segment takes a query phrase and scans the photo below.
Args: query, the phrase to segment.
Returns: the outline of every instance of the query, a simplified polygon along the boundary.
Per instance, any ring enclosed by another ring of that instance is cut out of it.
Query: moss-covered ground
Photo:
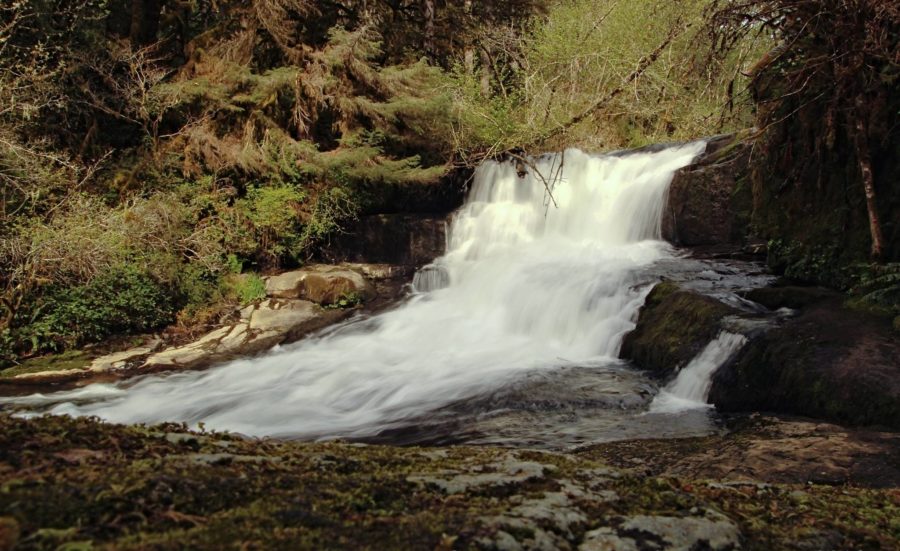
[[[244,439],[235,435],[191,432],[180,426],[114,426],[83,418],[47,417],[24,420],[0,414],[0,549],[452,549],[493,548],[508,534],[526,548],[536,547],[541,533],[558,548],[577,547],[588,531],[639,514],[685,517],[707,510],[723,512],[741,529],[743,549],[896,549],[900,542],[900,490],[873,490],[847,486],[726,484],[703,482],[605,466],[596,454],[563,454],[494,448],[402,448],[339,443],[302,443]]]

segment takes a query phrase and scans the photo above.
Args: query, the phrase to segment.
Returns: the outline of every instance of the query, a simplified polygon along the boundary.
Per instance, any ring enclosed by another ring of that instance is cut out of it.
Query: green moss
[[[14,377],[18,375],[48,371],[57,371],[79,369],[86,367],[94,357],[85,351],[77,350],[73,350],[57,354],[53,354],[30,359],[25,361],[18,365],[4,370],[0,374],[0,378],[5,378]]]
[[[650,370],[659,375],[666,376],[690,360],[719,333],[721,318],[736,312],[734,309],[712,298],[688,291],[681,290],[675,283],[663,282],[654,287],[640,311],[636,328],[624,338],[621,357],[635,362],[639,367]]]

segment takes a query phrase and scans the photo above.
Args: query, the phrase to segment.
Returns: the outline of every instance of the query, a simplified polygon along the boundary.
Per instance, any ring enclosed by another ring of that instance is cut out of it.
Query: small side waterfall
[[[684,367],[678,374],[676,378],[659,393],[651,404],[650,411],[654,413],[674,413],[687,410],[709,407],[707,401],[712,382],[712,377],[717,369],[727,362],[748,340],[742,335],[723,331],[705,347],[703,351]]]
[[[414,294],[403,306],[360,323],[352,323],[260,357],[236,361],[204,372],[170,373],[112,385],[92,385],[75,391],[17,399],[18,404],[52,406],[51,413],[98,416],[118,423],[176,421],[249,434],[303,438],[364,437],[424,416],[447,405],[507,386],[529,375],[574,366],[622,365],[616,360],[623,335],[634,327],[634,319],[655,276],[647,276],[650,265],[675,256],[670,246],[659,240],[661,213],[672,176],[704,150],[706,144],[699,142],[656,151],[602,156],[572,150],[535,159],[536,168],[545,176],[554,175],[553,204],[549,203],[544,181],[531,172],[522,178],[510,163],[488,162],[478,168],[468,200],[452,221],[447,254],[417,275]]]

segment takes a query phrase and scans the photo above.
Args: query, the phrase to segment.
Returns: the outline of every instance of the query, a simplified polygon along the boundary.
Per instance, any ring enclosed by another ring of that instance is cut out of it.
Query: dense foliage
[[[757,169],[754,180],[755,222],[759,234],[772,239],[771,250],[775,266],[793,278],[843,288],[854,288],[865,302],[900,314],[900,179],[900,127],[897,123],[900,105],[900,3],[888,0],[740,0],[715,2],[710,25],[715,46],[727,50],[753,34],[770,35],[778,44],[749,70],[758,111]]]
[[[895,42],[879,42],[877,36],[896,36],[896,18],[886,2],[862,2],[857,24],[884,30],[867,34],[864,57],[846,66],[841,55],[820,75],[820,47],[841,48],[828,34],[825,14],[811,27],[798,24],[804,1],[645,1],[522,0],[446,2],[431,0],[313,2],[309,0],[89,0],[75,4],[58,0],[19,0],[0,6],[0,352],[7,360],[95,340],[113,332],[142,331],[176,321],[186,327],[214,324],[235,305],[258,296],[257,274],[309,261],[351,220],[408,194],[440,194],[443,178],[452,170],[512,149],[535,153],[570,145],[606,149],[691,138],[751,126],[757,114],[749,92],[753,91],[763,121],[776,122],[812,91],[857,68],[866,73],[855,88],[837,88],[834,97],[851,99],[836,105],[811,133],[828,136],[850,124],[843,117],[860,97],[869,99],[865,144],[847,134],[849,143],[868,146],[876,173],[896,131],[879,126],[877,82],[892,82],[895,63],[885,57]],[[802,87],[782,102],[769,102],[760,80],[775,68],[786,73],[785,85]],[[88,323],[77,315],[87,292],[108,297],[117,310]],[[785,40],[795,48],[751,71],[745,69]],[[135,295],[102,282],[124,272],[135,278]],[[843,3],[827,8],[840,20]]]

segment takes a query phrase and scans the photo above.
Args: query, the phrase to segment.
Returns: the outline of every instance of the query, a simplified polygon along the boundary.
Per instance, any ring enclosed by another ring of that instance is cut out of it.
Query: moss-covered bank
[[[33,549],[372,549],[575,548],[586,541],[607,541],[610,536],[657,542],[658,548],[671,548],[662,525],[697,528],[688,538],[704,530],[713,535],[693,541],[699,548],[788,549],[812,548],[826,540],[839,548],[892,549],[900,542],[900,495],[895,491],[866,490],[850,487],[735,485],[697,482],[609,468],[587,457],[497,448],[398,448],[330,443],[311,444],[248,440],[224,434],[192,433],[180,426],[134,427],[110,426],[88,419],[49,417],[26,421],[2,415],[0,427],[0,548]],[[628,533],[627,526],[643,526]]]

